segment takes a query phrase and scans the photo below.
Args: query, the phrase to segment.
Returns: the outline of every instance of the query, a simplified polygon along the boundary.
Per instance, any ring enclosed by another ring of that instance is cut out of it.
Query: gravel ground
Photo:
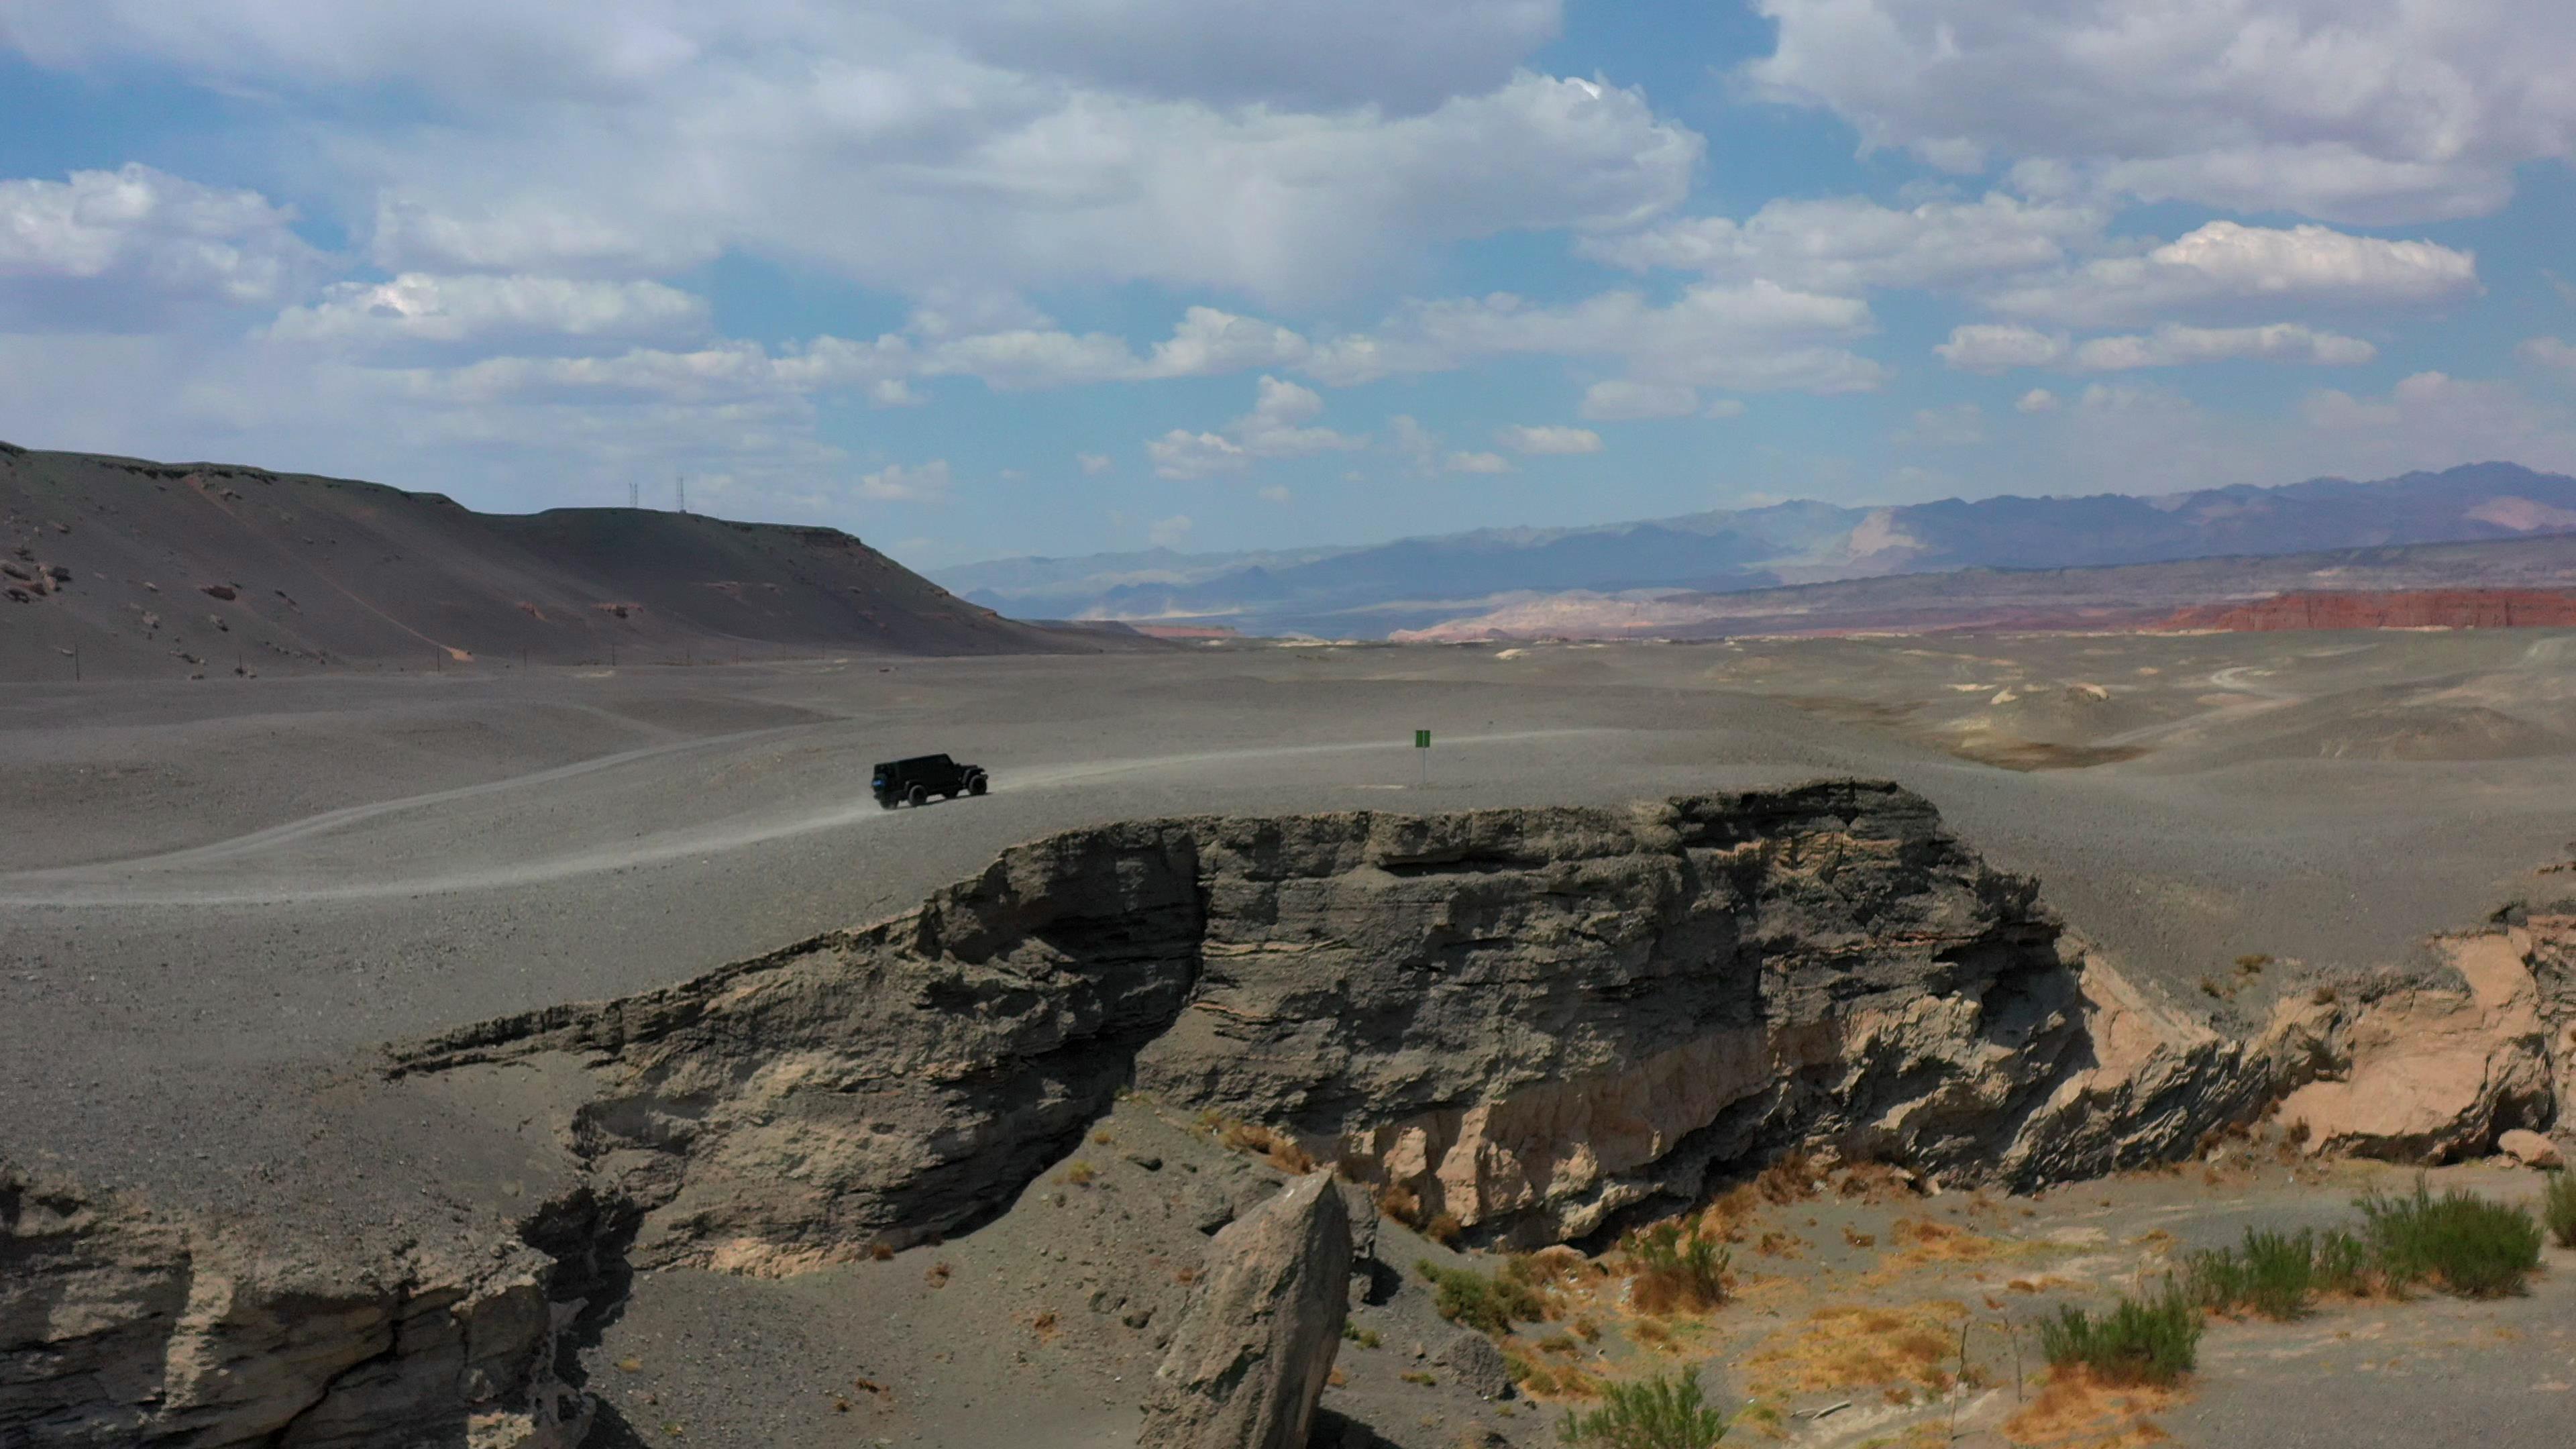
[[[1135,816],[1602,802],[1845,773],[1891,777],[1932,797],[1960,833],[2000,865],[2038,875],[2053,905],[2132,969],[2179,990],[2253,951],[2323,974],[2410,963],[2426,933],[2475,923],[2576,835],[2576,783],[2559,707],[2576,689],[2568,635],[2513,633],[1812,641],[1600,648],[1218,648],[1161,656],[953,661],[20,687],[0,709],[0,1152],[195,1204],[256,1208],[298,1231],[369,1235],[425,1220],[465,1223],[502,1210],[493,1183],[546,1177],[468,1107],[372,1082],[362,1068],[371,1045],[522,1009],[670,983],[759,950],[902,908],[1015,841],[1070,826]],[[781,1333],[837,1342],[811,1313],[739,1306],[771,1290],[673,1278],[630,1311],[637,1331]],[[872,760],[942,748],[994,771],[990,797],[886,814],[865,796]],[[1410,733],[1434,730],[1426,789]]]

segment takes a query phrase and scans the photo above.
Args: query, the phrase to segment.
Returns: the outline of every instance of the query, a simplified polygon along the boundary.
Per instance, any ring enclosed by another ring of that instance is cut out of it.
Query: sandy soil
[[[2299,976],[2415,966],[2422,935],[2478,921],[2576,835],[2563,702],[2576,687],[2569,634],[2288,634],[2170,638],[2013,637],[1514,649],[1202,647],[1161,657],[1035,658],[22,686],[0,708],[0,1156],[57,1160],[92,1178],[361,1235],[488,1219],[550,1171],[542,1153],[491,1136],[474,1110],[372,1083],[362,1055],[376,1043],[549,1003],[628,992],[906,905],[1012,842],[1065,826],[1147,815],[1611,801],[1844,772],[1891,777],[1924,793],[1992,860],[2042,877],[2046,898],[2126,965],[2210,1012],[2252,1013]],[[848,1443],[876,1396],[830,1405],[894,1304],[932,1304],[923,1251],[781,1284],[666,1274],[638,1296],[600,1361],[630,1432],[643,1443]],[[1022,1210],[953,1249],[953,1277],[1003,1286],[905,1341],[985,1343],[987,1357],[940,1365],[940,1418],[899,1388],[898,1442],[1007,1444],[1029,1393],[1063,1405],[1063,1443],[1121,1443],[1151,1336],[1058,1291],[1080,1234],[1038,1233]],[[2189,1443],[2288,1443],[2265,1374],[2375,1359],[2339,1340],[2294,1352],[2255,1331],[2213,1339],[2213,1359],[2243,1368],[2157,1421]],[[934,748],[989,766],[989,797],[889,815],[865,796],[870,762]],[[1536,1419],[1438,1399],[1401,1442],[1446,1445],[1471,1421],[1514,1442],[1548,1442]],[[1067,1369],[983,1320],[1004,1301],[1112,1347]],[[2533,1384],[2571,1379],[2563,1342],[2536,1328],[2475,1360]],[[2198,996],[2196,980],[2250,951],[2283,964],[2232,1002]],[[1367,1367],[1362,1403],[1381,1434],[1413,1385]],[[1103,1178],[1132,1210],[1166,1179],[1113,1157]],[[2457,1344],[2551,1305],[2539,1298],[2459,1319]],[[1388,1343],[1412,1343],[1420,1294],[1391,1301]],[[2438,1308],[2384,1334],[2451,1334]],[[2393,1375],[2375,1426],[2407,1424]],[[2522,1437],[2503,1416],[2482,1444],[2561,1443]],[[1198,1234],[1176,1218],[1158,1228],[1178,1254]],[[1426,789],[1410,734],[1434,730]],[[821,1405],[812,1437],[786,1422]]]

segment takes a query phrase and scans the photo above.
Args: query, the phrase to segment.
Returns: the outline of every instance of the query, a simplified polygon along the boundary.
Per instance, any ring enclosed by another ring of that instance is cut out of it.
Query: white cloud
[[[2032,388],[2014,401],[2016,410],[2026,415],[2053,412],[2060,406],[2060,401],[2056,394],[2045,388]]]
[[[2204,328],[2167,324],[2148,334],[2092,338],[2075,348],[2072,361],[2077,368],[2092,371],[2173,366],[2232,359],[2251,359],[2333,365],[2356,365],[2374,360],[2378,350],[2367,341],[2315,330],[2299,324],[2275,324],[2254,327]]]
[[[294,213],[253,191],[214,189],[135,163],[114,171],[77,171],[61,182],[33,179],[0,181],[0,305],[25,322],[75,322],[84,327],[161,325],[173,303],[246,306],[276,303],[323,273],[330,261],[293,232]]]
[[[2541,336],[2526,340],[2516,348],[2517,356],[2527,363],[2548,368],[2576,371],[2576,347],[2557,337]]]
[[[1619,379],[1597,382],[1587,388],[1578,410],[1580,417],[1595,421],[1617,421],[1684,417],[1698,410],[1698,391],[1689,385],[1644,383]]]
[[[1759,11],[1779,22],[1776,52],[1745,69],[1757,96],[1829,108],[1854,125],[1866,147],[1903,147],[1943,170],[1978,172],[2001,159],[2142,200],[2178,199],[2244,211],[2287,209],[2330,220],[2376,223],[2487,213],[2511,195],[2513,167],[2576,150],[2576,88],[2565,84],[2565,57],[2576,52],[2576,9],[2542,0],[2452,0],[2441,5],[2341,0],[2191,0],[2143,7],[2129,0],[2064,0],[2037,8],[2023,0],[1756,0]]]
[[[710,329],[710,312],[705,300],[658,283],[590,281],[542,277],[474,275],[448,278],[408,272],[382,284],[346,283],[331,287],[318,302],[286,308],[270,326],[267,334],[278,341],[369,347],[411,343],[505,343],[561,339],[598,340],[658,340],[702,335]]]
[[[1625,363],[1626,381],[1668,387],[1719,387],[1744,391],[1793,390],[1828,393],[1874,389],[1886,374],[1882,366],[1837,344],[1867,334],[1873,325],[1867,304],[1856,299],[1791,291],[1766,281],[1742,285],[1694,284],[1671,304],[1656,306],[1635,292],[1608,292],[1565,306],[1540,306],[1508,294],[1413,304],[1371,333],[1343,337],[1318,348],[1306,371],[1331,385],[1354,385],[1393,375],[1445,371],[1495,357],[1533,355],[1613,357]]]
[[[457,0],[435,7],[354,7],[327,0],[195,0],[181,12],[151,0],[92,0],[77,7],[26,7],[11,16],[11,40],[50,64],[137,55],[189,62],[206,73],[244,82],[285,76],[315,87],[398,81],[452,99],[588,97],[619,88],[666,84],[687,68],[745,56],[807,55],[827,60],[898,48],[1124,94],[1323,109],[1376,104],[1409,114],[1505,80],[1520,59],[1559,34],[1559,0],[1306,0],[1287,8],[1252,0],[1090,0],[1064,5],[1018,0],[880,0],[864,5],[809,7],[782,0],[742,0],[722,8],[644,0],[607,10],[569,0]]]
[[[1192,518],[1184,513],[1154,521],[1147,527],[1148,542],[1156,547],[1177,548],[1184,546],[1194,526]]]
[[[1830,292],[1949,286],[2065,264],[2071,248],[2091,249],[2107,217],[2106,209],[2090,204],[2027,201],[1998,191],[1973,202],[1937,200],[1898,210],[1858,197],[1772,200],[1742,223],[1721,216],[1668,220],[1638,233],[1582,239],[1579,252],[1639,271],[1651,267],[1695,270],[1732,281],[1768,280],[1787,287]]]
[[[1114,466],[1113,461],[1108,455],[1093,453],[1078,453],[1076,457],[1076,462],[1082,473],[1088,476],[1096,476],[1108,472]]]
[[[1410,415],[1397,415],[1389,419],[1390,447],[1407,460],[1413,472],[1425,475],[1444,473],[1495,475],[1516,471],[1508,458],[1490,451],[1447,451],[1440,435],[1426,428]]]
[[[1970,402],[1943,408],[1918,410],[1913,413],[1909,425],[1894,435],[1897,442],[1947,447],[1972,445],[1984,441],[1983,415],[1978,405]]]
[[[1257,490],[1256,496],[1263,501],[1276,505],[1286,505],[1292,501],[1293,494],[1288,488],[1280,486],[1268,486]]]
[[[1061,89],[968,65],[912,62],[900,52],[730,70],[719,63],[625,103],[584,106],[545,130],[514,126],[412,139],[354,179],[386,190],[373,248],[380,265],[434,270],[669,270],[736,248],[781,257],[872,285],[909,290],[966,276],[1013,287],[1145,283],[1293,298],[1343,292],[1449,243],[1519,230],[1635,226],[1681,201],[1702,148],[1697,135],[1657,119],[1641,93],[1525,73],[1417,115],[1240,108]],[[672,172],[725,177],[722,187],[673,189]],[[492,192],[494,175],[524,178],[515,190]]]
[[[1323,412],[1322,398],[1308,388],[1270,376],[1259,378],[1254,408],[1216,433],[1175,429],[1145,445],[1159,477],[1191,479],[1244,470],[1258,460],[1293,458],[1360,448],[1365,440],[1309,424]]]
[[[1462,90],[1486,88],[1506,78],[1516,60],[1557,36],[1561,20],[1559,0],[1517,0],[1463,4],[1447,0],[1307,0],[1289,7],[1260,0],[1093,0],[1077,4],[1006,0],[902,0],[903,13],[958,37],[978,54],[1021,68],[1063,75],[1115,89],[1226,102],[1266,102],[1328,107],[1376,102],[1412,112]]]
[[[1497,441],[1516,452],[1528,455],[1570,455],[1596,453],[1603,449],[1603,441],[1599,434],[1591,430],[1559,425],[1513,425],[1497,430]]]
[[[2356,236],[2307,223],[2288,229],[2253,227],[2220,219],[2139,256],[2096,259],[2077,269],[2005,284],[1987,298],[2005,313],[2084,325],[2155,319],[2176,311],[2255,307],[2270,309],[2293,304],[2378,308],[2436,303],[2474,294],[2478,289],[2474,255],[2426,241],[2394,241]]]
[[[924,375],[969,375],[1001,390],[1037,389],[1103,383],[1203,377],[1256,369],[1299,366],[1314,352],[1306,338],[1284,326],[1197,305],[1187,309],[1171,336],[1140,357],[1125,339],[1106,333],[1075,334],[1051,328],[1044,318],[1020,308],[1000,327],[966,328],[946,313],[917,313],[911,331],[926,338],[917,366]]]
[[[1998,372],[2014,368],[2050,365],[2066,356],[2070,340],[2062,334],[2047,334],[2021,324],[1966,324],[1954,327],[1947,341],[1933,348],[1949,367],[1976,372]]]
[[[2539,469],[2576,469],[2576,422],[2562,405],[2537,403],[2506,383],[2460,379],[2431,370],[2403,378],[2382,398],[2357,397],[2334,389],[2314,392],[2302,404],[2301,415],[2311,431],[2310,446],[2323,449],[2347,476],[2383,476],[2418,468],[2440,468],[2466,460],[2509,458]]]
[[[860,498],[880,502],[930,502],[944,499],[953,482],[950,466],[944,459],[916,466],[893,465],[862,476],[857,489]]]
[[[1747,405],[1739,399],[1725,398],[1713,401],[1702,411],[1701,416],[1712,419],[1729,419],[1743,416],[1747,410]]]

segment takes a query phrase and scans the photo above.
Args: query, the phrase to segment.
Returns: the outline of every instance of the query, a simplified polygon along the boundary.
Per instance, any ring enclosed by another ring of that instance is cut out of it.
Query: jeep
[[[900,804],[923,805],[933,795],[951,799],[961,794],[980,796],[987,792],[989,778],[982,766],[955,762],[947,754],[933,754],[874,765],[872,789],[879,806],[891,810]]]

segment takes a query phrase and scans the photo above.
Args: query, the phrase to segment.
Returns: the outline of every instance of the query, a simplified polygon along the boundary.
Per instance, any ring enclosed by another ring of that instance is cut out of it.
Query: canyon
[[[503,1231],[460,1216],[397,1241],[299,1236],[292,1223],[195,1212],[20,1163],[0,1179],[0,1433],[31,1444],[574,1446],[594,1427],[582,1357],[640,1275],[674,1270],[784,1279],[965,1234],[1005,1211],[1127,1099],[1246,1130],[1289,1161],[1323,1163],[1414,1227],[1441,1217],[1468,1242],[1525,1248],[1591,1240],[1787,1158],[1884,1164],[1937,1186],[2028,1189],[2191,1156],[2216,1134],[2272,1113],[2316,1151],[2434,1162],[2487,1153],[2507,1131],[2549,1130],[2576,1075],[2576,909],[2526,902],[2494,926],[2442,941],[2433,967],[2282,995],[2259,1024],[2228,1030],[2115,966],[2043,903],[2036,883],[1985,864],[1922,797],[1886,781],[1831,779],[1614,806],[1173,818],[1067,830],[1018,846],[907,910],[623,998],[523,1012],[392,1043],[357,1060],[357,1093],[464,1110],[519,1154]]]

